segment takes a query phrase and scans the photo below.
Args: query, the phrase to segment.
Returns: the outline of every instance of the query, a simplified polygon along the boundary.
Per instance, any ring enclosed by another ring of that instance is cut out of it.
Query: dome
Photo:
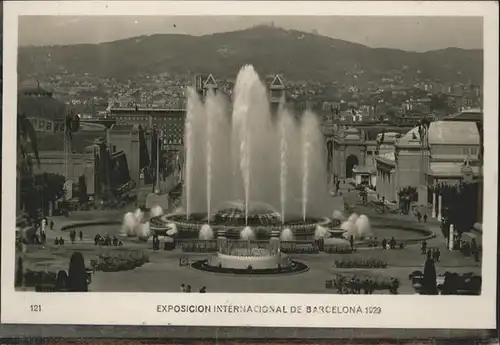
[[[428,135],[429,144],[431,145],[439,144],[474,145],[480,145],[480,140],[479,133],[476,124],[471,121],[436,121],[430,123]],[[398,142],[402,144],[415,143],[419,143],[419,126],[413,128],[403,136],[402,136]]]
[[[461,121],[438,121],[430,123],[429,134],[429,144],[448,144],[471,145],[480,145],[480,140],[479,133],[475,122]]]
[[[253,202],[249,204],[248,213],[248,224],[255,226],[263,225],[264,226],[281,224],[281,215],[270,205],[265,203]],[[239,201],[232,201],[224,202],[218,209],[214,215],[214,220],[222,222],[225,224],[238,226],[245,225],[245,202],[237,200]]]
[[[397,139],[397,143],[407,144],[410,143],[410,142],[419,144],[419,137],[420,139],[419,131],[419,127],[418,126],[413,128],[405,134],[398,140]]]
[[[361,139],[360,131],[353,127],[350,127],[344,131],[345,139],[357,140]]]

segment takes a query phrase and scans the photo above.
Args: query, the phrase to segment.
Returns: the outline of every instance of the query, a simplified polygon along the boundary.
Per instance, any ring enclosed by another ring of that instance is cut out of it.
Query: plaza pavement
[[[102,253],[119,251],[123,252],[140,250],[147,252],[151,262],[131,271],[115,272],[96,272],[92,279],[90,291],[115,292],[180,292],[180,284],[191,285],[194,293],[205,285],[208,292],[243,293],[247,292],[262,293],[334,293],[325,287],[325,280],[332,279],[335,273],[353,273],[374,277],[397,278],[401,281],[400,294],[414,294],[408,275],[415,270],[423,270],[425,255],[420,254],[420,243],[413,244],[402,250],[383,250],[379,248],[369,248],[350,254],[331,254],[291,255],[293,259],[306,263],[310,267],[307,272],[298,274],[265,276],[237,276],[209,273],[197,270],[189,266],[179,266],[180,257],[187,257],[190,262],[207,258],[212,254],[186,254],[177,249],[173,251],[151,251],[151,244],[139,243],[123,238],[124,247],[103,247],[94,245],[93,240],[95,232],[86,234],[83,226],[84,239],[81,243],[77,238],[75,245],[69,242],[69,232],[59,230],[66,225],[93,220],[120,221],[127,210],[115,210],[111,211],[98,211],[76,212],[67,217],[53,217],[57,230],[47,230],[47,243],[44,247],[38,246],[28,246],[28,252],[23,254],[25,268],[40,270],[46,269],[51,270],[67,269],[71,254],[79,250],[84,256],[88,265],[91,259]],[[437,274],[442,274],[447,271],[462,273],[472,272],[480,275],[481,265],[455,251],[448,251],[437,221],[429,219],[428,223],[418,223],[420,227],[424,226],[435,233],[436,237],[428,241],[428,247],[438,247],[441,251],[441,262],[436,263]],[[384,269],[341,269],[334,267],[335,260],[356,258],[365,259],[378,259],[387,261],[388,267]],[[398,222],[417,225],[418,221],[411,215],[388,214],[380,215],[368,207],[357,205],[356,212],[360,214]],[[357,193],[351,185],[341,185],[341,190],[347,203],[354,204],[358,198]],[[65,246],[54,246],[53,239],[62,236],[65,240]],[[111,226],[103,226],[101,234],[105,234]],[[114,229],[120,225],[113,225]]]

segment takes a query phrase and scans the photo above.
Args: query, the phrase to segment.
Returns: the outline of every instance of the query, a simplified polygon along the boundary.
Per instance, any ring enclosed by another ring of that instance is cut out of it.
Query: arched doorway
[[[353,173],[352,171],[354,167],[355,166],[359,165],[359,162],[357,156],[353,155],[349,155],[346,160],[346,178],[352,178]]]

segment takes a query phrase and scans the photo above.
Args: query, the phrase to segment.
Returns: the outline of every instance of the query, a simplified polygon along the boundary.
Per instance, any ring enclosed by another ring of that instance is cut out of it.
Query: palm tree
[[[37,166],[40,164],[36,132],[32,124],[25,114],[21,113],[18,113],[17,118],[17,155],[16,168],[17,172],[16,181],[16,210],[20,208],[21,202],[20,198],[21,186],[21,181],[23,177],[32,175],[33,171],[33,157]]]
[[[33,155],[38,166],[40,162],[38,150],[37,137],[35,129],[30,121],[23,113],[19,113],[17,117],[17,169],[19,176],[27,173],[31,174],[33,166]]]

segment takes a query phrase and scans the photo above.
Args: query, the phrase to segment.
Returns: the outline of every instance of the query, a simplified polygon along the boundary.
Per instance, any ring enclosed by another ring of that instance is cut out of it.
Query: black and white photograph
[[[15,230],[3,225],[2,260],[8,246],[11,269],[1,272],[15,293],[54,298],[78,293],[97,297],[101,293],[166,293],[157,303],[167,313],[280,313],[281,305],[243,305],[250,295],[295,296],[293,303],[307,303],[309,296],[320,295],[324,305],[304,306],[304,313],[339,314],[384,314],[378,303],[361,304],[340,295],[379,295],[438,296],[433,302],[451,295],[480,299],[485,290],[485,274],[496,282],[495,249],[484,255],[489,242],[496,242],[496,165],[486,168],[485,160],[497,161],[497,147],[484,144],[487,130],[496,135],[497,112],[486,95],[496,94],[485,83],[485,76],[497,74],[485,65],[485,18],[480,15],[390,15],[377,16],[324,14],[264,15],[267,6],[262,2],[260,15],[174,15],[165,11],[144,15],[43,14],[31,12],[17,16],[15,59],[9,86],[4,75],[4,105],[11,104],[4,116],[18,119],[3,127],[13,140],[3,148],[4,186],[8,183],[13,194],[1,208]],[[198,294],[211,294],[222,300],[241,294],[233,312]],[[45,306],[30,304],[31,313]],[[470,299],[460,312],[466,314]]]

